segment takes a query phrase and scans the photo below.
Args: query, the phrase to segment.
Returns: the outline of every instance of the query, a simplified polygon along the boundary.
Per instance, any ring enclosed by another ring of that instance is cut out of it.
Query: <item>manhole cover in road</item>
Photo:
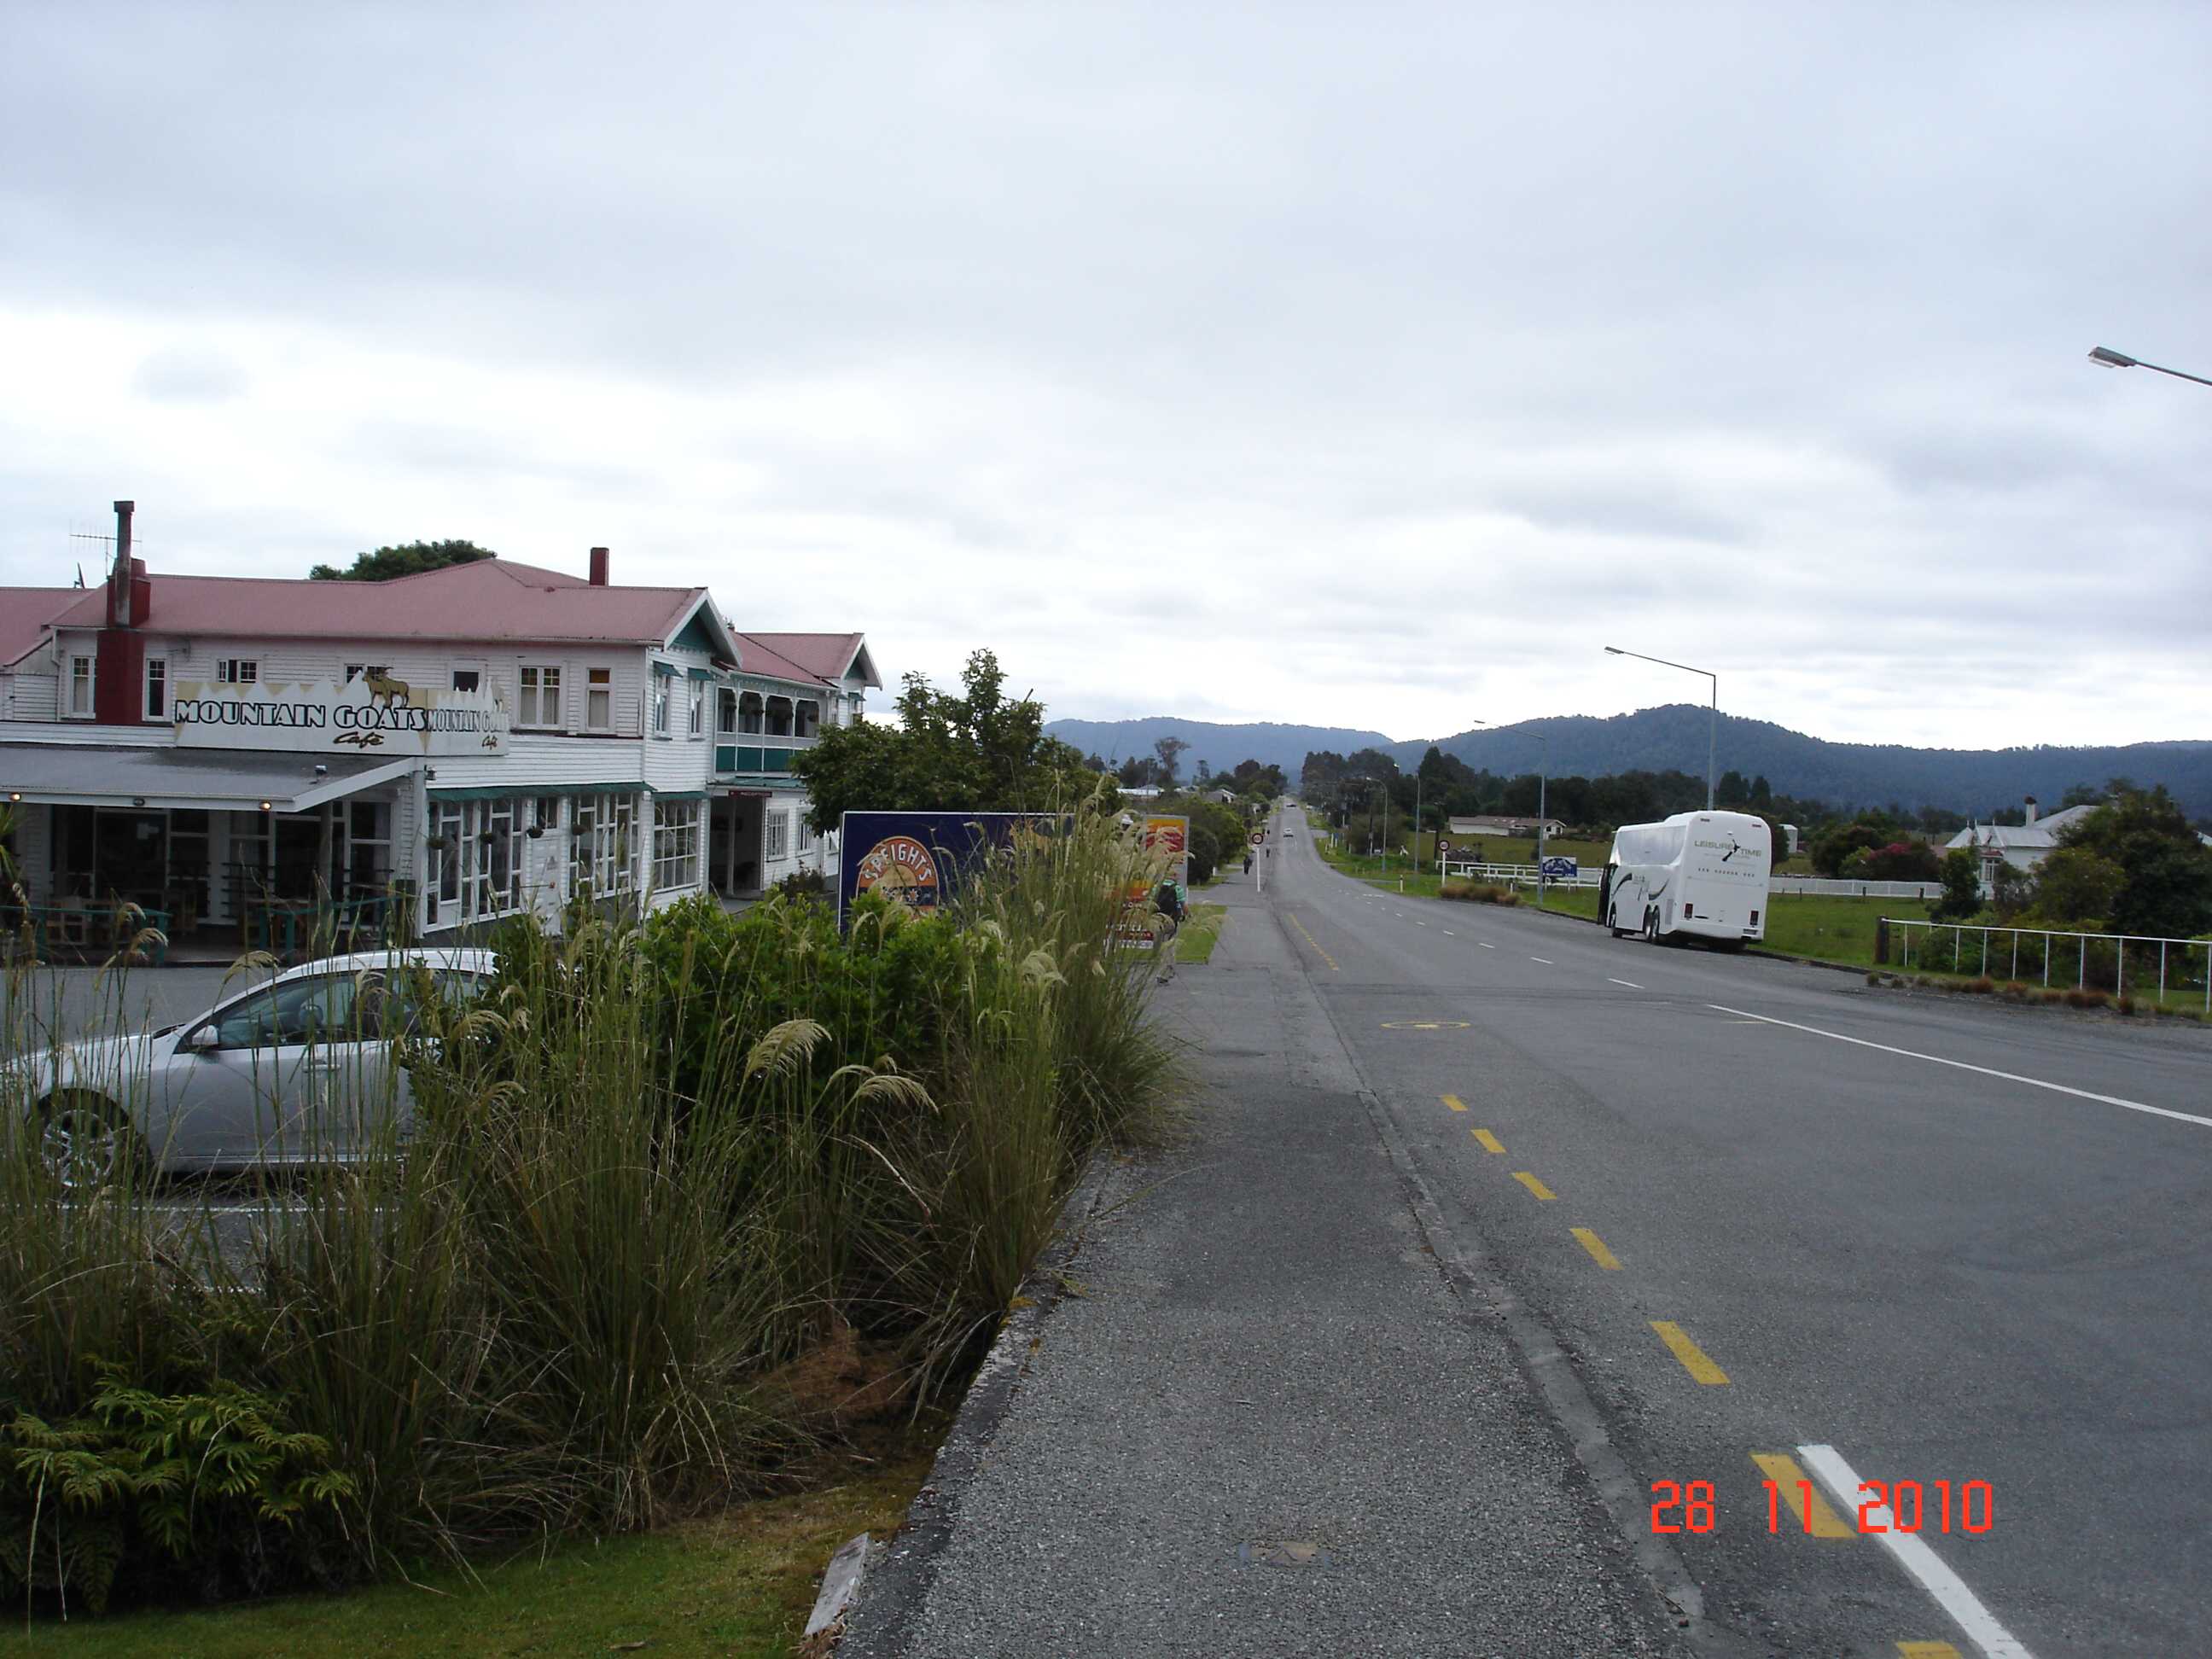
[[[1294,1567],[1334,1565],[1333,1558],[1317,1541],[1297,1540],[1258,1540],[1239,1544],[1237,1555],[1240,1564]]]
[[[1435,1030],[1451,1029],[1469,1029],[1469,1023],[1460,1021],[1421,1021],[1402,1020],[1382,1023],[1382,1029],[1400,1030]]]

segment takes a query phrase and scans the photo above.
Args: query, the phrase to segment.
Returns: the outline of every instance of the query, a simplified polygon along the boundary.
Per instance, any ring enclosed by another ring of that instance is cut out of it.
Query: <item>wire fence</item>
[[[2212,939],[2094,933],[2053,929],[2014,928],[1884,917],[1879,925],[1875,960],[1886,964],[1895,949],[1899,966],[1924,971],[1975,975],[2126,994],[2154,993],[2162,1001],[2171,994],[2202,995],[2204,1010],[2212,1014]]]

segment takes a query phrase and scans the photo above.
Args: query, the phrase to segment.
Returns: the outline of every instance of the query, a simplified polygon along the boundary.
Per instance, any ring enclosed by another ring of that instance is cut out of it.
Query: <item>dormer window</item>
[[[256,659],[222,659],[216,662],[216,679],[219,684],[233,685],[246,685],[258,684],[258,665]]]
[[[94,658],[89,655],[76,655],[70,658],[68,708],[70,716],[89,717],[94,710]]]

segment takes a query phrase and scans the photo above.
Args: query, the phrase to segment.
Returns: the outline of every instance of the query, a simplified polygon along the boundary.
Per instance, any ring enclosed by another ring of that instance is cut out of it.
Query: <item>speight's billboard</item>
[[[963,878],[982,865],[993,849],[1010,844],[1018,828],[1051,825],[1057,821],[1052,814],[935,811],[848,811],[841,818],[838,921],[842,930],[853,902],[864,892],[881,892],[921,914],[931,914],[952,898]]]

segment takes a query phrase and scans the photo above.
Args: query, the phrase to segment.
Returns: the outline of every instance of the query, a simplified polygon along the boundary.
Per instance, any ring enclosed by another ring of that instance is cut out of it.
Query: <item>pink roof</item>
[[[841,680],[857,657],[865,657],[865,636],[859,633],[738,633],[736,636],[744,650],[743,666],[749,671],[785,678],[832,683]],[[880,686],[872,662],[864,663],[865,684]],[[782,666],[766,665],[770,658]]]
[[[242,637],[664,643],[707,595],[705,588],[593,586],[580,577],[501,559],[489,559],[379,582],[152,574],[152,603],[144,629],[155,634]],[[105,621],[105,591],[96,588],[76,593],[76,603],[54,619],[60,626],[98,627]],[[15,632],[12,616],[0,638]]]
[[[48,638],[46,624],[90,594],[97,603],[105,596],[103,589],[0,587],[0,666],[13,665],[39,647]]]

